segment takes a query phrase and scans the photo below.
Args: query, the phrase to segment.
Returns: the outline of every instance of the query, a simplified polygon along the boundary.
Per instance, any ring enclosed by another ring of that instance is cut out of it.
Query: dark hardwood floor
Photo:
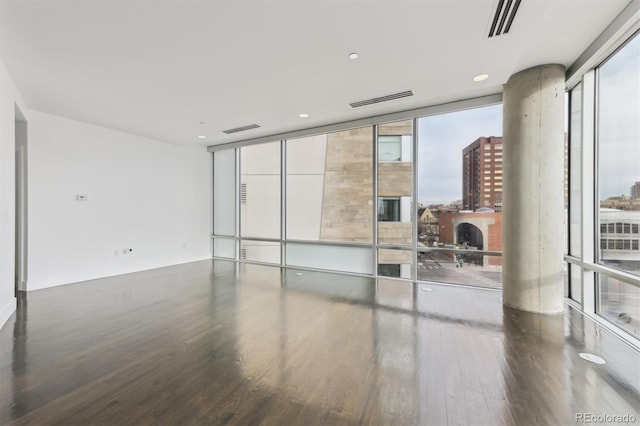
[[[220,261],[205,261],[31,292],[20,298],[18,311],[0,331],[0,424],[31,425],[186,425],[190,424],[275,425],[356,424],[403,425],[575,425],[576,413],[603,415],[632,415],[640,425],[640,354],[594,322],[568,306],[564,316],[539,316],[501,307],[500,292],[441,285],[428,285],[292,270]],[[606,365],[591,364],[577,356],[581,352],[592,352],[608,360]]]

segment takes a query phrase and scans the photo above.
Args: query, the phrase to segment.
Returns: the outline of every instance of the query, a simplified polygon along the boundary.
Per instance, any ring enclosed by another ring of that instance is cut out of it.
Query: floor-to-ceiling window
[[[240,151],[240,259],[244,260],[280,264],[281,258],[281,141],[242,147]]]
[[[377,240],[378,244],[377,253],[377,273],[381,276],[406,278],[410,279],[414,278],[413,226],[415,219],[413,203],[413,170],[414,164],[413,160],[414,120],[409,120],[379,124],[376,129],[377,169]]]
[[[580,304],[586,313],[594,314],[635,337],[640,337],[640,122],[640,39],[637,34],[620,43],[617,50],[598,65],[584,72],[570,91],[569,182],[569,246],[567,260],[570,264],[570,298]]]
[[[597,91],[597,198],[599,205],[596,226],[597,244],[596,259],[599,264],[637,276],[640,282],[640,36],[636,36],[625,45],[598,68]],[[640,288],[608,274],[599,272],[597,279],[597,310],[599,314],[640,337]]]
[[[355,273],[372,274],[373,211],[373,127],[364,127],[294,139],[286,140],[286,206],[285,265],[292,266],[323,269]]]
[[[443,114],[418,119],[417,191],[418,203],[418,260],[417,277],[421,280],[439,281],[495,288],[501,287],[501,257],[487,255],[487,252],[502,252],[502,203],[503,171],[502,104]]]
[[[449,110],[440,108],[425,109],[423,116],[408,114],[405,119],[389,121],[380,118],[378,123],[322,133],[310,131],[308,136],[263,141],[213,149],[214,174],[214,257],[403,279],[447,282],[495,288],[500,288],[502,155],[500,95],[492,95],[480,100],[450,104]],[[465,169],[464,159],[469,149],[478,139],[483,141],[473,167]],[[464,190],[470,170],[479,175],[471,192]],[[465,207],[463,200],[470,198],[475,204]]]
[[[214,236],[213,243],[213,256],[223,258],[236,259],[236,247],[237,225],[236,216],[238,201],[237,195],[236,168],[236,149],[225,149],[216,151],[213,155],[213,232]]]

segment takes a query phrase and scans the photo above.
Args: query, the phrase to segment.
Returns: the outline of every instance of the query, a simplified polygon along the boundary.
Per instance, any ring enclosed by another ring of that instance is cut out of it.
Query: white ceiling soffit
[[[290,131],[500,92],[510,75],[531,66],[550,63],[571,64],[630,1],[626,0],[522,0],[508,33],[487,38],[498,0],[320,0],[260,1],[64,0],[0,1],[0,54],[30,108],[172,143],[212,145]],[[353,109],[349,103],[410,90],[415,95]],[[229,135],[222,131],[247,125],[254,122],[261,127]],[[472,76],[487,73],[490,78],[480,83],[472,82]],[[358,51],[359,59],[351,60],[347,55]],[[309,114],[309,118],[299,118],[300,112]]]

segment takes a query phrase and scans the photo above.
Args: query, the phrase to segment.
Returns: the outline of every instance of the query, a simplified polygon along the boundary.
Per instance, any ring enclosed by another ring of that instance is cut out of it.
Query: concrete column
[[[522,71],[512,76],[504,87],[503,97],[503,300],[505,305],[527,311],[546,314],[562,313],[563,309],[563,259],[564,147],[564,96],[565,68],[561,65],[544,65]]]

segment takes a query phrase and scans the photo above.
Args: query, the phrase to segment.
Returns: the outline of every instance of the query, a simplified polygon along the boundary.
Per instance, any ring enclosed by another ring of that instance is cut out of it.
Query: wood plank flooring
[[[23,425],[350,425],[575,425],[576,413],[632,415],[640,425],[640,353],[570,307],[563,316],[539,316],[501,307],[500,292],[432,284],[419,284],[299,271],[221,261],[204,261],[31,292],[20,299],[18,311],[0,331],[0,424]],[[592,352],[608,360],[606,365],[596,365],[579,358],[579,352]]]

